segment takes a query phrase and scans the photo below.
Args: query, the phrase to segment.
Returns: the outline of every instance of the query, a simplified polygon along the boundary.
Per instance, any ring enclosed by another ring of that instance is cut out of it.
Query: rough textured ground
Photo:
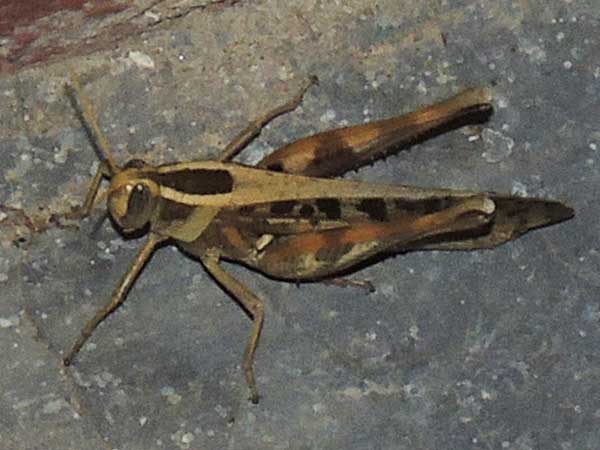
[[[3,367],[0,383],[0,441],[5,449],[412,449],[594,449],[600,447],[600,326],[599,181],[600,51],[597,1],[377,1],[83,2],[47,1],[48,11],[35,17],[1,21],[0,128],[0,353]],[[107,220],[94,232],[100,213],[77,229],[56,227],[48,218],[81,202],[89,175],[98,161],[62,89],[70,66],[80,74],[119,162],[138,155],[154,163],[215,156],[227,141],[251,120],[290,97],[310,73],[322,80],[297,111],[278,120],[239,158],[249,164],[284,143],[316,131],[394,115],[449,96],[467,86],[494,85],[496,112],[477,141],[464,131],[453,132],[349,176],[364,180],[501,191],[560,199],[575,207],[577,216],[569,222],[530,234],[497,250],[466,253],[414,253],[393,258],[353,274],[376,285],[376,293],[319,284],[297,285],[276,282],[234,266],[226,267],[266,301],[266,322],[256,362],[261,404],[249,404],[240,364],[250,321],[210,279],[199,264],[166,247],[156,253],[121,309],[100,326],[72,369],[62,369],[59,354],[71,344],[86,320],[104,303],[142,241],[124,241]],[[32,53],[56,34],[63,44],[48,54]]]

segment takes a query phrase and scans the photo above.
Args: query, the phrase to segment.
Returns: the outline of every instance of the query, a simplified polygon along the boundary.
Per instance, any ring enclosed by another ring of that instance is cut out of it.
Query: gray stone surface
[[[213,11],[196,10],[164,22],[111,51],[54,65],[29,69],[0,79],[0,353],[3,363],[0,404],[0,447],[8,449],[467,449],[600,449],[600,306],[598,198],[600,54],[597,1],[355,1],[337,2],[264,0]],[[119,162],[136,155],[155,163],[212,156],[246,123],[290,97],[310,73],[322,80],[297,111],[275,121],[239,159],[250,163],[286,142],[320,130],[394,115],[449,96],[466,86],[494,84],[497,111],[476,142],[459,130],[348,176],[363,180],[511,192],[565,200],[578,214],[572,221],[534,233],[494,250],[466,253],[425,252],[398,256],[355,273],[353,277],[372,281],[375,294],[319,284],[294,285],[276,282],[229,264],[226,268],[266,301],[266,322],[255,365],[262,402],[250,405],[240,365],[250,323],[237,305],[214,284],[197,263],[166,247],[155,254],[122,307],[99,327],[71,370],[60,367],[60,353],[70,346],[84,323],[106,300],[142,241],[122,239],[107,220],[95,231],[100,211],[79,230],[46,224],[49,214],[63,212],[82,201],[89,175],[97,159],[62,90],[70,66],[80,73]]]

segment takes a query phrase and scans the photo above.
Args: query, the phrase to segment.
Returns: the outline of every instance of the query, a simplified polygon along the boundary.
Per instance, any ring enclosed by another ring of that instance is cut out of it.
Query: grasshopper
[[[72,74],[70,86],[71,99],[101,158],[101,164],[91,182],[85,201],[76,214],[82,217],[90,214],[97,199],[102,178],[111,179],[106,193],[108,210],[115,224],[125,233],[142,230],[149,234],[136,258],[115,289],[109,302],[89,320],[63,361],[68,367],[98,325],[123,302],[145,264],[159,244],[171,243],[198,259],[217,283],[239,303],[254,322],[244,354],[243,367],[252,402],[259,402],[253,363],[264,319],[263,302],[246,287],[221,268],[220,260],[237,262],[273,278],[295,282],[321,280],[338,276],[390,254],[420,249],[463,250],[490,248],[516,238],[529,230],[570,219],[575,213],[570,207],[556,201],[466,190],[430,189],[401,185],[383,185],[330,178],[360,167],[440,132],[487,120],[493,111],[491,91],[486,88],[469,89],[449,99],[394,118],[323,132],[286,145],[267,156],[254,167],[231,162],[273,119],[296,108],[315,79],[310,79],[293,99],[252,123],[227,146],[217,161],[192,161],[153,166],[134,158],[121,167],[114,160],[106,138],[100,130],[95,112],[77,77]]]

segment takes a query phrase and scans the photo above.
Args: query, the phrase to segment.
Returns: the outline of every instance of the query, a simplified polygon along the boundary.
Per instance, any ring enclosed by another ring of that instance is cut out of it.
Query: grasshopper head
[[[126,169],[114,176],[111,181],[108,193],[108,210],[115,221],[126,233],[141,229],[149,222],[158,204],[158,200],[160,193],[158,185],[153,181],[136,173],[135,169]]]

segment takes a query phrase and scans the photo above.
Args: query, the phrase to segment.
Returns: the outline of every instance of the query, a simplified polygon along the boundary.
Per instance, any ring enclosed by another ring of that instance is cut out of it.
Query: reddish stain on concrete
[[[118,21],[103,21],[104,17],[115,15],[133,6],[132,1],[97,0],[0,0],[0,39],[4,40],[4,48],[0,55],[0,72],[13,71],[21,67],[63,57],[85,54],[92,51],[109,47],[122,38],[137,32],[139,28],[129,23],[123,30],[119,25],[125,25]],[[94,29],[94,39],[82,39],[79,35],[83,24],[88,25],[87,30]],[[58,14],[71,11],[71,14]]]
[[[39,31],[26,31],[15,35],[14,38],[14,43],[15,47],[20,48],[27,47],[30,43],[34,41],[39,37],[40,33]]]
[[[108,15],[118,13],[128,8],[130,6],[123,4],[117,4],[110,1],[103,1],[96,4],[89,8],[85,8],[85,15],[89,17],[99,17]]]
[[[40,62],[46,61],[53,56],[63,54],[68,50],[63,47],[59,46],[44,46],[35,49],[30,52],[28,59],[28,64],[34,64]]]
[[[25,27],[35,23],[39,19],[47,16],[59,11],[70,10],[77,10],[82,8],[86,0],[3,0],[0,4],[0,35],[6,36],[10,36],[15,28],[20,27]]]

